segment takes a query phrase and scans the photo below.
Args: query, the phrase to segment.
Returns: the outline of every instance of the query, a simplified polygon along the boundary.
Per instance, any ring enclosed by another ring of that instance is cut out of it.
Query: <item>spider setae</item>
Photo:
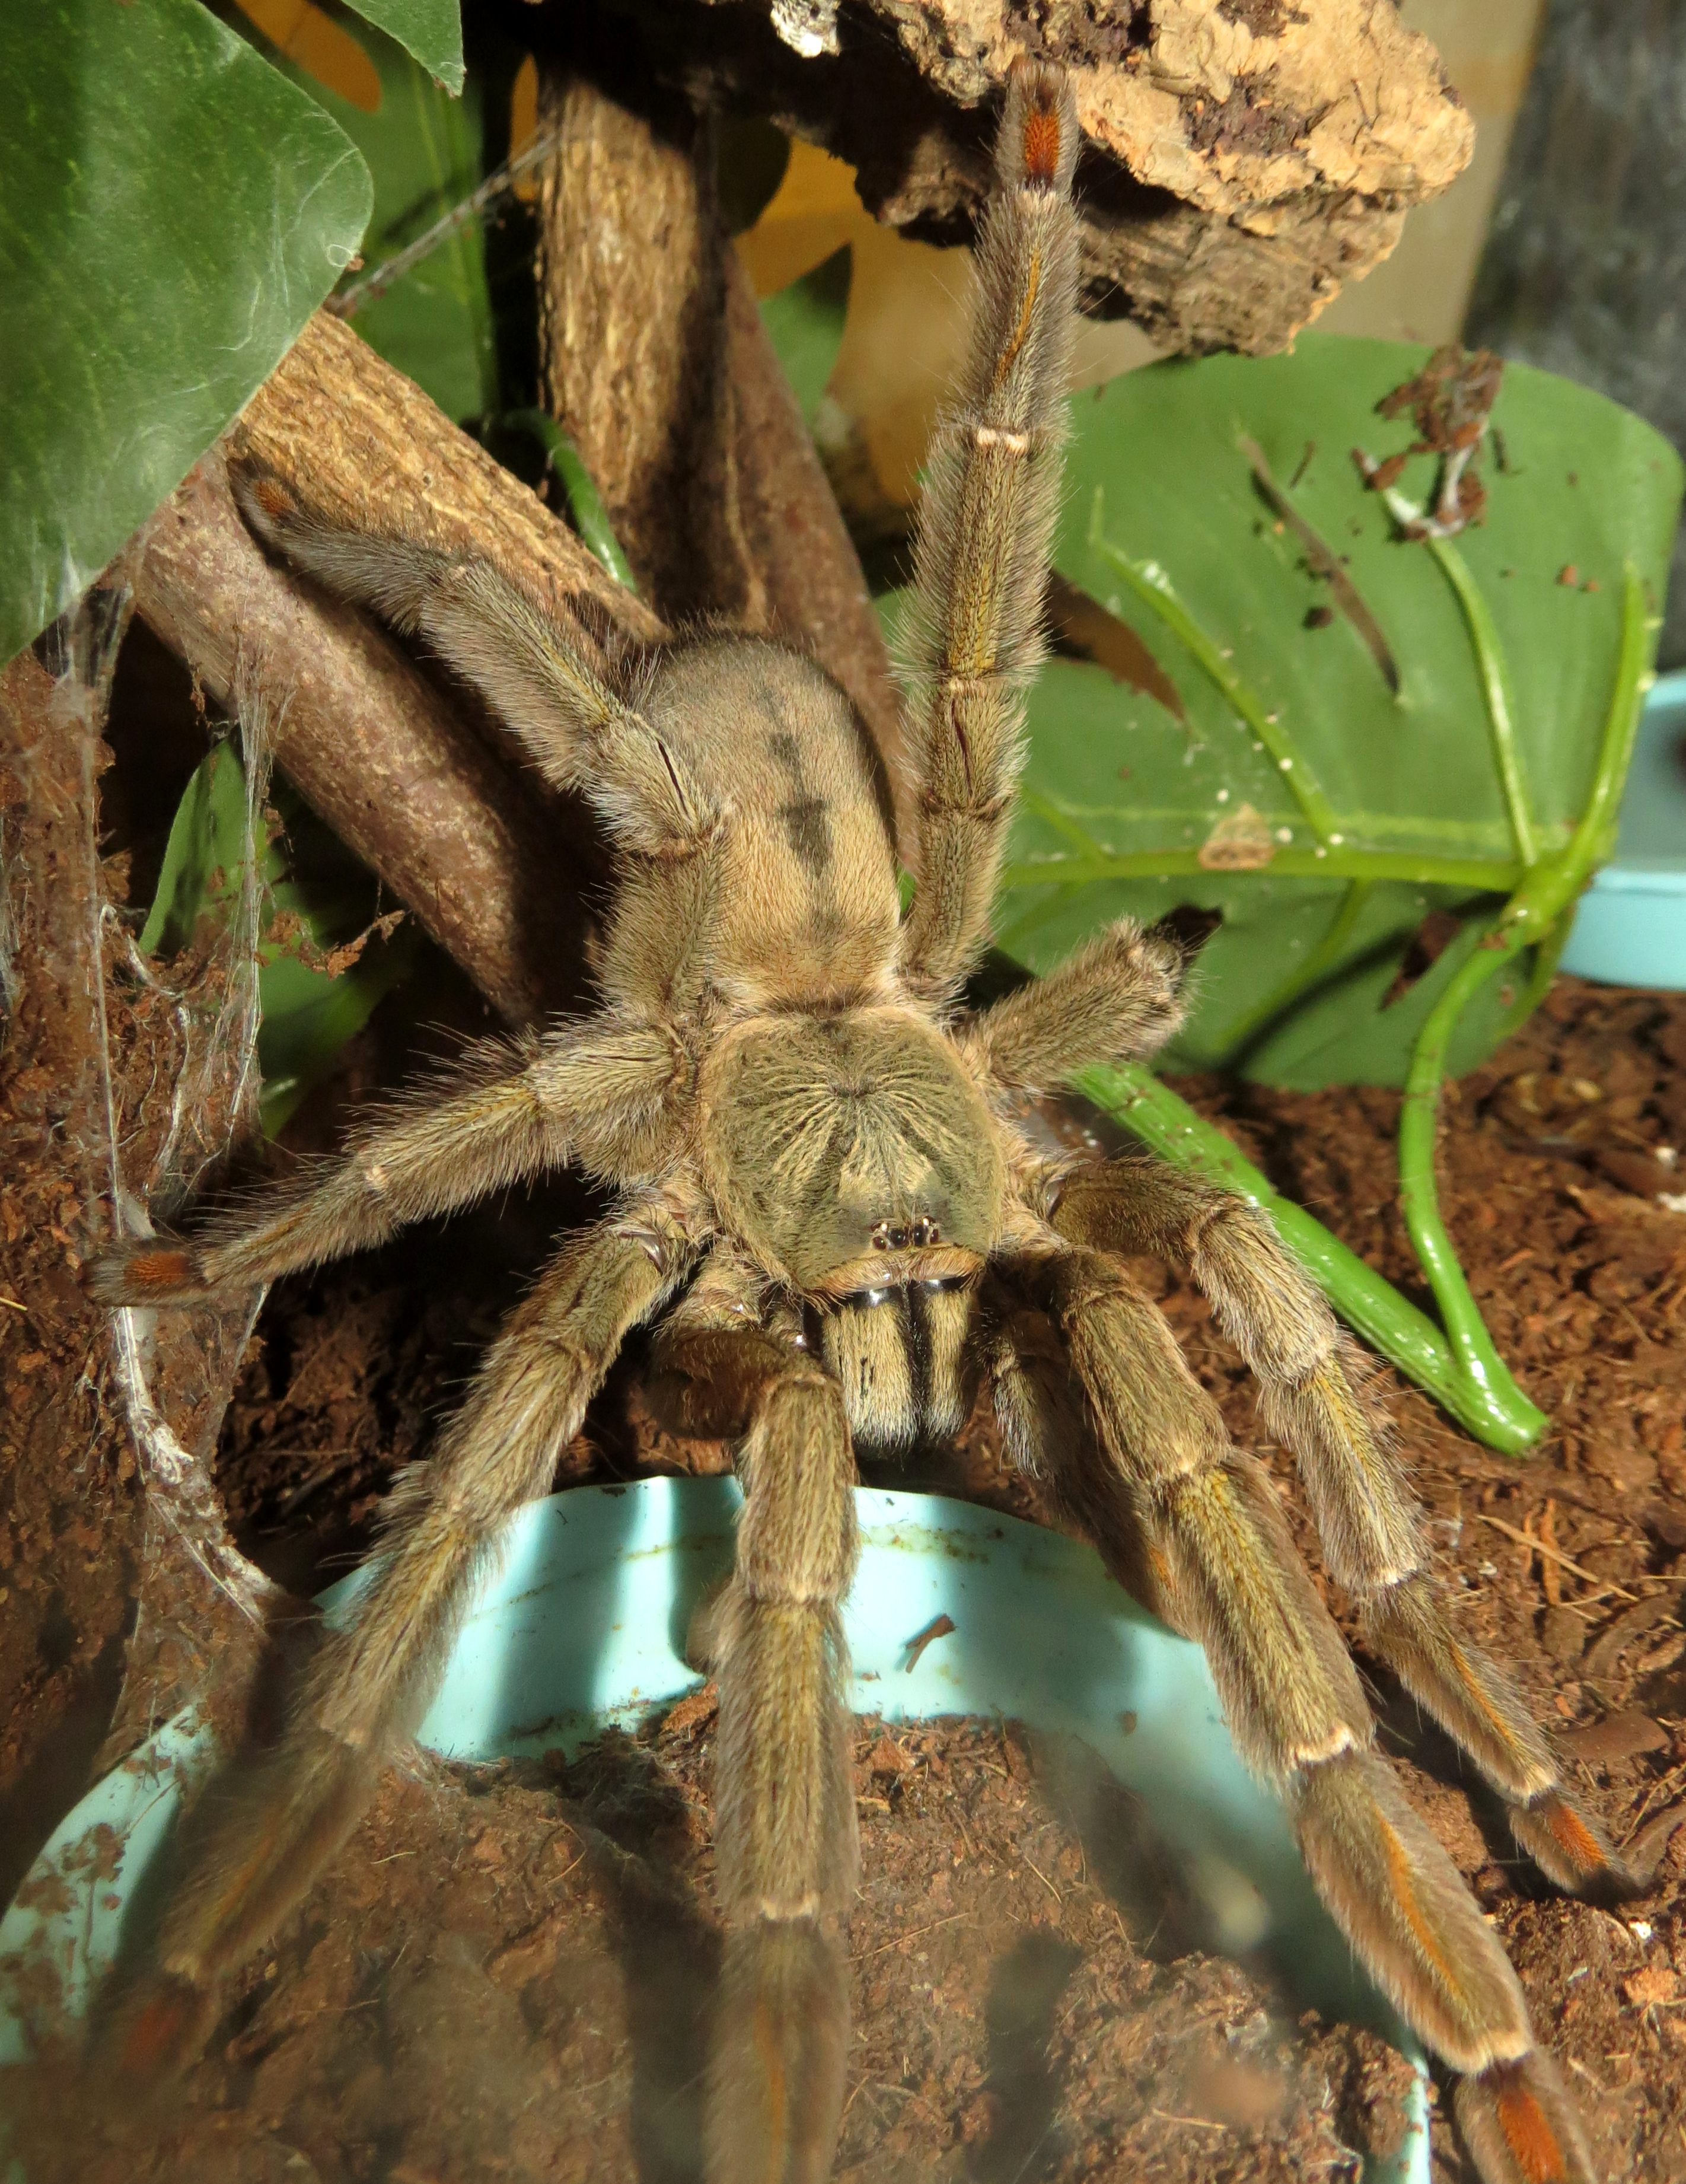
[[[903,916],[891,829],[864,729],[842,692],[806,657],[769,641],[704,632],[604,677],[576,658],[537,609],[483,561],[328,526],[263,474],[239,481],[252,527],[304,571],[426,639],[487,696],[543,775],[591,799],[616,840],[620,874],[594,1015],[476,1050],[445,1090],[416,1100],[254,1217],[177,1245],[138,1240],[108,1254],[92,1277],[101,1297],[154,1306],[248,1286],[350,1252],[554,1165],[574,1162],[620,1194],[610,1217],[565,1245],[504,1329],[432,1459],[396,1487],[375,1577],[353,1626],[325,1641],[276,1752],[246,1772],[203,1867],[166,1918],[160,1978],[133,2024],[131,2053],[181,2051],[214,2017],[216,1984],[272,1931],[358,1820],[382,1766],[412,1731],[507,1517],[540,1494],[630,1329],[653,1323],[655,1368],[692,1430],[737,1437],[745,1500],[733,1577],[708,1620],[719,1691],[716,1875],[727,1940],[706,2129],[710,2184],[821,2179],[830,2167],[843,2085],[848,2011],[837,1923],[851,1902],[856,1853],[838,1613],[855,1563],[854,1451],[954,1434],[987,1383],[1010,1451],[1054,1480],[1140,1595],[1205,1646],[1242,1753],[1282,1790],[1316,1887],[1360,1956],[1456,2083],[1461,2126],[1486,2184],[1592,2184],[1581,2131],[1500,1943],[1381,1758],[1356,1670],[1302,1566],[1260,1464],[1238,1450],[1124,1260],[1138,1252],[1182,1256],[1262,1385],[1267,1424],[1296,1453],[1332,1576],[1354,1599],[1367,1647],[1455,1738],[1506,1802],[1518,1842],[1562,1886],[1613,1895],[1633,1886],[1503,1674],[1456,1635],[1430,1570],[1423,1532],[1329,1312],[1255,1211],[1154,1162],[1052,1161],[1015,1127],[1014,1097],[1158,1046],[1177,1024],[1182,952],[1166,935],[1118,924],[1043,981],[969,1017],[959,997],[982,952],[1010,812],[1060,477],[1061,404],[1077,280],[1075,105],[1059,70],[1021,63],[1007,92],[966,375],[935,437],[917,546],[920,616],[908,712],[917,893]]]

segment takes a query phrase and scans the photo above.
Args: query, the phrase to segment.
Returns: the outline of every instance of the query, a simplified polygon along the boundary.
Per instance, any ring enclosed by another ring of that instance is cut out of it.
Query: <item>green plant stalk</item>
[[[1444,1227],[1438,1204],[1435,1162],[1440,1095],[1450,1039],[1468,1001],[1499,969],[1529,945],[1548,947],[1597,866],[1610,852],[1649,676],[1648,628],[1643,587],[1631,562],[1624,571],[1623,620],[1616,681],[1589,802],[1567,847],[1558,857],[1536,863],[1432,1008],[1416,1043],[1405,1094],[1399,1138],[1401,1201],[1409,1231],[1436,1298],[1462,1382],[1482,1389],[1502,1408],[1524,1401],[1491,1342]]]
[[[1501,643],[1488,604],[1457,549],[1448,541],[1431,538],[1429,547],[1457,597],[1467,625],[1486,699],[1494,755],[1520,861],[1525,868],[1535,864],[1540,853],[1529,809],[1514,727],[1514,710]]]
[[[1434,1396],[1472,1435],[1505,1453],[1521,1454],[1538,1440],[1548,1420],[1521,1392],[1494,1349],[1439,1217],[1433,1169],[1438,1098],[1448,1043],[1465,1005],[1494,972],[1530,944],[1541,950],[1534,982],[1561,943],[1573,905],[1597,864],[1609,854],[1647,682],[1648,627],[1642,584],[1631,564],[1625,572],[1622,632],[1615,687],[1588,805],[1563,852],[1522,873],[1499,918],[1437,1000],[1416,1045],[1400,1124],[1400,1167],[1407,1223],[1446,1323],[1444,1334],[1302,1208],[1283,1198],[1231,1141],[1140,1065],[1093,1070],[1078,1079],[1079,1089],[1137,1138],[1177,1168],[1239,1194],[1269,1213],[1286,1244],[1346,1321],[1372,1346]]]
[[[1265,868],[1271,876],[1437,885],[1500,895],[1511,893],[1525,878],[1525,868],[1515,862],[1335,849],[1321,856],[1313,851],[1280,849]],[[1083,855],[1014,863],[1003,868],[999,883],[1003,889],[1054,884],[1077,886],[1105,880],[1212,875],[1211,867],[1202,866],[1196,850],[1165,850],[1119,854]],[[1021,794],[1027,809],[1034,809],[1031,797]]]
[[[508,428],[528,432],[542,444],[567,497],[571,519],[584,543],[615,581],[636,593],[637,581],[620,547],[593,481],[569,434],[543,410],[534,408],[501,413],[496,422]]]
[[[1142,1064],[1088,1071],[1077,1082],[1082,1093],[1155,1152],[1180,1170],[1239,1195],[1269,1214],[1283,1241],[1340,1315],[1366,1342],[1435,1397],[1456,1420],[1479,1440],[1507,1453],[1519,1453],[1536,1439],[1546,1422],[1517,1392],[1469,1377],[1445,1337],[1433,1323],[1303,1208],[1281,1195],[1223,1134],[1205,1120]]]
[[[1106,538],[1102,529],[1103,495],[1096,488],[1088,542],[1147,606],[1165,622],[1272,757],[1318,842],[1326,844],[1339,832],[1338,818],[1294,742],[1223,657],[1219,648],[1182,603],[1163,570],[1154,561],[1137,562]]]

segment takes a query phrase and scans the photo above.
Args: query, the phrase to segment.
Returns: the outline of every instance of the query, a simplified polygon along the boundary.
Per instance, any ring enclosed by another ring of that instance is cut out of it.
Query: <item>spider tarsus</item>
[[[194,1254],[183,1248],[149,1241],[114,1245],[92,1256],[82,1269],[82,1284],[92,1301],[109,1306],[143,1306],[193,1301],[207,1293],[203,1271]]]
[[[201,1986],[164,1972],[151,1976],[133,1992],[118,2014],[109,2046],[109,2058],[119,2076],[142,2093],[168,2088],[190,2068],[203,2051],[220,2012],[216,1988]]]
[[[1065,68],[1048,60],[1023,57],[1015,60],[1009,75],[1007,97],[998,151],[998,169],[1003,185],[1063,194],[1070,187],[1080,139],[1070,81]]]
[[[1486,2184],[1594,2184],[1591,2160],[1575,2107],[1551,2059],[1537,2048],[1513,2061],[1497,2064],[1484,2072],[1459,2080],[1454,2090],[1454,2107],[1460,2130]]]
[[[849,2017],[846,1965],[838,1940],[815,1919],[761,1920],[727,1934],[711,2059],[705,2130],[705,2184],[745,2184],[748,2179],[777,2179],[779,2184],[824,2184],[830,2175],[843,2095]]]
[[[1527,1801],[1508,1804],[1509,1822],[1518,1843],[1551,1881],[1584,1900],[1607,1906],[1646,1893],[1649,1879],[1633,1872],[1615,1852],[1599,1825],[1555,1787]]]

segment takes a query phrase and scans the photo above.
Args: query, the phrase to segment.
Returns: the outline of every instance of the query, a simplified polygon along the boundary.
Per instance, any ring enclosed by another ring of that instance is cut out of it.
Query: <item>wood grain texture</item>
[[[722,257],[713,203],[711,142],[707,127],[676,101],[657,98],[654,112],[635,112],[571,71],[549,70],[541,76],[540,128],[556,131],[557,149],[541,170],[540,351],[551,411],[571,436],[642,588],[676,619],[716,608],[710,570],[693,541],[708,526],[700,493],[715,428],[715,391],[721,364]]]
[[[648,87],[608,90],[562,67],[542,75],[542,122],[559,136],[542,181],[540,315],[548,407],[571,434],[637,574],[671,621],[719,616],[745,630],[779,635],[814,655],[854,700],[893,775],[899,758],[899,699],[860,562],[716,206],[709,129]]]
[[[901,698],[861,567],[815,447],[761,321],[755,298],[735,251],[729,251],[726,268],[726,367],[722,384],[732,408],[721,437],[729,456],[730,489],[720,496],[737,542],[742,592],[736,616],[745,627],[778,632],[809,649],[850,697],[865,720],[887,768],[899,809],[899,834],[906,838]]]
[[[275,760],[326,822],[387,883],[507,1019],[521,1023],[583,999],[593,931],[581,897],[604,878],[602,848],[582,806],[548,793],[506,749],[463,694],[442,689],[379,624],[268,560],[242,522],[227,488],[221,452],[213,451],[155,518],[136,578],[138,610],[220,702],[232,692],[236,658],[255,659],[284,706],[275,735]],[[320,314],[234,430],[232,443],[313,503],[359,524],[485,554],[539,601],[590,656],[665,634],[650,609],[611,581],[570,530],[347,328]]]

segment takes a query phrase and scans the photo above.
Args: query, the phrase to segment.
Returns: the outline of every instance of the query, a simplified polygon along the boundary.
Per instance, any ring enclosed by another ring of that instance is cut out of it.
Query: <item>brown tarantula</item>
[[[968,1017],[959,996],[982,951],[1012,798],[1060,478],[1061,407],[1076,289],[1075,107],[1059,70],[1021,63],[1008,87],[966,377],[937,432],[918,535],[918,649],[909,708],[917,892],[904,916],[889,819],[860,719],[817,666],[774,642],[704,632],[606,679],[576,658],[537,607],[483,561],[327,526],[264,476],[242,482],[248,520],[303,569],[428,641],[490,699],[545,777],[592,800],[617,841],[621,870],[595,1014],[476,1051],[445,1093],[415,1100],[256,1217],[181,1246],[138,1240],[107,1256],[93,1279],[108,1301],[164,1304],[272,1280],[568,1162],[615,1187],[616,1211],[564,1248],[500,1336],[431,1463],[404,1476],[355,1625],[325,1640],[277,1752],[249,1771],[222,1819],[209,1862],[167,1915],[159,1979],[131,2028],[131,2055],[182,2048],[212,2018],[216,1984],[272,1930],[359,1819],[383,1765],[412,1731],[508,1517],[541,1494],[628,1332],[654,1322],[655,1364],[691,1429],[737,1436],[746,1496],[733,1577],[708,1620],[719,1689],[716,1873],[727,1939],[706,2128],[710,2184],[798,2184],[829,2170],[843,2081],[848,2008],[837,1921],[849,1908],[857,1861],[839,1613],[857,1558],[854,1449],[954,1434],[987,1381],[1009,1449],[1079,1502],[1105,1553],[1160,1612],[1206,1647],[1239,1749],[1283,1792],[1317,1890],[1377,1981],[1453,2074],[1462,2132],[1488,2184],[1592,2184],[1580,2129],[1506,1958],[1449,1858],[1395,1786],[1338,1630],[1297,1557],[1266,1472],[1238,1449],[1125,1261],[1140,1252],[1183,1256],[1263,1387],[1266,1421],[1298,1457],[1332,1576],[1353,1596],[1366,1646],[1459,1742],[1505,1801],[1518,1841],[1564,1887],[1616,1894],[1632,1886],[1503,1674],[1457,1635],[1432,1574],[1418,1513],[1389,1459],[1333,1317],[1256,1211],[1155,1163],[1052,1161],[1014,1124],[1015,1096],[1159,1045],[1177,1023],[1182,955],[1170,938],[1120,923],[1048,978]]]

